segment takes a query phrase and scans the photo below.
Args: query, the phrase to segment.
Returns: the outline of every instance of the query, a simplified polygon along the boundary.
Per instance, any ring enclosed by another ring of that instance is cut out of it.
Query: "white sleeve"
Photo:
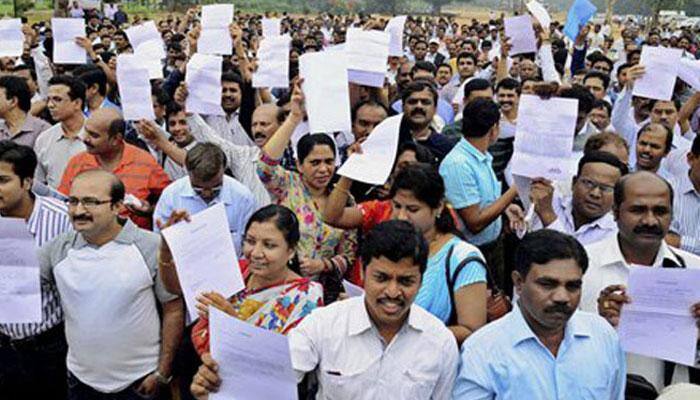
[[[545,43],[540,46],[538,54],[540,59],[543,78],[544,81],[548,82],[553,81],[561,84],[561,78],[556,70],[550,43]]]

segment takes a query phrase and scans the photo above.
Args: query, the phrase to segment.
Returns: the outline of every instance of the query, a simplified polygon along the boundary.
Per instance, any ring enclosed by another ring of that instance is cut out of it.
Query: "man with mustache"
[[[314,373],[320,384],[316,399],[350,399],[357,400],[384,399],[407,400],[430,399],[447,399],[452,389],[457,369],[458,352],[454,337],[442,322],[413,303],[419,289],[427,261],[428,247],[422,235],[409,222],[394,220],[380,223],[366,236],[360,252],[365,275],[364,295],[335,303],[315,311],[288,334],[292,365],[300,382],[307,373]],[[209,354],[203,354],[203,365],[193,380],[192,391],[198,399],[206,399],[208,394],[217,390],[221,382],[217,372],[217,364]]]
[[[673,139],[673,133],[669,127],[663,124],[651,122],[644,125],[639,131],[635,147],[636,159],[635,171],[646,171],[658,174],[666,179],[672,178],[667,172],[661,168],[662,160],[670,153]]]
[[[623,177],[615,184],[613,212],[618,226],[618,233],[616,237],[605,239],[587,246],[586,250],[590,260],[589,269],[583,277],[581,309],[590,312],[598,312],[616,327],[619,321],[620,311],[624,303],[631,301],[625,294],[630,265],[654,268],[700,268],[700,258],[682,250],[670,248],[663,239],[668,234],[673,214],[673,190],[667,181],[655,174],[645,171],[640,171]],[[627,354],[628,373],[643,377],[659,390],[671,382],[665,382],[664,361],[632,354]],[[676,381],[688,381],[687,367],[675,366]],[[692,312],[695,317],[700,319],[700,298],[698,302]]]
[[[692,147],[687,156],[687,162],[686,173],[676,177],[670,181],[672,187],[676,188],[677,194],[674,199],[674,217],[670,230],[672,231],[667,235],[666,240],[669,244],[700,256],[700,214],[697,213],[700,208],[700,136],[695,137]]]
[[[577,310],[581,295],[582,277],[588,266],[588,258],[582,246],[571,236],[551,230],[541,230],[525,236],[515,254],[515,268],[512,277],[519,299],[516,307],[504,317],[483,327],[469,337],[462,346],[460,369],[453,392],[453,400],[488,399],[518,400],[523,399],[542,400],[559,399],[624,400],[625,372],[624,355],[615,331],[597,314]]]

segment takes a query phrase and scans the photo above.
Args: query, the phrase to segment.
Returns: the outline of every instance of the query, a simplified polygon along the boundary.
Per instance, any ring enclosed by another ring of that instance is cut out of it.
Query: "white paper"
[[[225,115],[224,111],[221,106],[222,84],[221,86],[222,64],[222,57],[218,56],[195,53],[191,58],[187,66],[186,73],[186,80],[188,91],[188,95],[186,101],[186,108],[187,112],[198,113],[206,115]]]
[[[695,90],[700,92],[700,60],[692,60],[682,56],[678,71],[678,76],[683,80]]]
[[[214,307],[210,307],[209,316],[210,346],[211,356],[219,365],[218,374],[221,380],[221,384],[217,392],[209,395],[209,400],[258,400],[262,399],[297,400],[297,388],[296,375],[292,367],[289,345],[287,337],[272,331],[254,326],[222,312]]]
[[[338,174],[349,178],[355,181],[363,182],[375,185],[381,185],[386,182],[392,171],[396,155],[399,137],[399,128],[403,114],[399,114],[388,118],[379,123],[373,130],[362,145],[362,153],[355,153],[350,156],[338,171]]]
[[[42,321],[42,312],[39,263],[36,254],[37,250],[35,240],[27,229],[26,223],[23,219],[13,218],[0,218],[0,323],[37,323]]]
[[[206,5],[202,7],[202,20],[201,18],[202,28],[201,33],[197,43],[197,52],[205,54],[232,55],[233,43],[229,31],[229,25],[233,22],[234,8],[234,4],[216,4],[214,5]]]
[[[343,280],[342,283],[344,289],[346,294],[350,297],[359,297],[363,295],[365,290],[361,287],[352,283],[347,280]]]
[[[537,43],[535,33],[532,25],[532,21],[530,15],[523,15],[521,16],[505,18],[504,20],[505,34],[510,40],[512,46],[509,55],[514,55],[526,53],[532,53],[537,51]]]
[[[554,98],[545,100],[533,95],[523,95],[520,100],[514,145],[514,153],[511,160],[512,174],[533,178],[541,177],[556,181],[569,181],[575,173],[577,160],[573,153],[573,146],[576,122],[578,111],[578,99]]]
[[[543,29],[548,30],[550,26],[551,22],[551,18],[544,6],[535,0],[533,0],[525,4],[530,12],[539,22]]]
[[[194,320],[198,317],[196,296],[206,291],[215,291],[226,297],[234,295],[245,287],[229,228],[227,215],[223,204],[219,203],[190,217],[190,222],[183,222],[164,229],[162,233],[170,248],[175,262],[178,276],[190,318]]]
[[[53,62],[56,64],[85,64],[87,56],[85,50],[76,44],[75,39],[78,37],[85,37],[86,33],[84,20],[79,18],[52,18],[51,22],[54,45]]]
[[[300,75],[304,80],[302,87],[305,97],[310,132],[314,133],[323,132],[351,131],[350,100],[347,67],[347,60],[344,54],[340,52],[318,52],[305,54],[300,57]]]
[[[675,362],[690,366],[695,365],[698,332],[696,322],[690,311],[691,306],[700,300],[700,270],[694,269],[631,267],[629,276],[627,293],[632,301],[623,307],[618,331],[623,349],[628,352]]]
[[[253,75],[252,83],[254,88],[258,88],[262,87],[269,88],[287,88],[289,85],[289,55],[291,40],[288,34],[283,36],[274,36],[266,37],[261,40],[257,55],[258,57],[258,69]]]
[[[122,54],[117,57],[117,65],[116,72],[119,91],[122,104],[122,112],[125,120],[133,121],[142,119],[155,120],[155,116],[151,96],[151,88],[148,69],[140,60],[138,56],[131,54]]]
[[[267,38],[281,35],[281,19],[277,18],[262,18],[262,31],[263,37]]]
[[[385,32],[389,33],[391,37],[389,47],[389,56],[403,56],[404,53],[403,44],[404,27],[407,17],[408,16],[397,16],[390,19],[385,28]]]
[[[344,48],[347,57],[349,70],[365,72],[379,73],[383,76],[386,72],[389,53],[389,48],[390,34],[386,32],[373,30],[364,30],[355,28],[351,28],[347,30],[346,42]],[[352,75],[350,81],[353,82]]]
[[[633,95],[648,98],[668,101],[671,100],[677,76],[682,55],[682,49],[671,49],[663,47],[649,46],[643,46],[639,63],[645,67],[645,74],[634,83]]]
[[[133,26],[125,30],[125,32],[133,49],[135,54],[140,56],[144,59],[155,59],[160,60],[164,59],[166,55],[162,38],[157,29],[154,21],[148,21],[140,25]]]
[[[20,57],[23,52],[23,48],[24,36],[21,30],[22,26],[21,19],[4,19],[0,20],[0,57]]]

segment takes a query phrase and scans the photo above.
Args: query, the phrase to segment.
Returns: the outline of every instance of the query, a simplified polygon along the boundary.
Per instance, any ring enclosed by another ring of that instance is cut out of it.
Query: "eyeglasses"
[[[585,188],[591,191],[597,188],[602,192],[608,194],[613,193],[614,189],[614,186],[602,184],[594,181],[587,178],[580,178],[576,181],[581,183]]]
[[[102,204],[111,203],[112,201],[111,199],[105,200],[100,200],[96,198],[90,197],[81,198],[73,197],[69,197],[67,201],[69,206],[74,208],[81,204],[86,208],[89,209],[95,208]]]

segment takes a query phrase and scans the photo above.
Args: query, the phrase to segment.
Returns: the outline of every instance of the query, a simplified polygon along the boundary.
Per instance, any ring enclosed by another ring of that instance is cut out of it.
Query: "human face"
[[[604,84],[602,80],[596,77],[590,77],[584,81],[584,85],[593,95],[595,99],[600,100],[604,98],[606,94]]]
[[[411,66],[409,63],[405,63],[400,66],[397,76],[396,80],[399,87],[404,87],[408,85],[411,81]]]
[[[335,155],[330,146],[317,144],[301,163],[297,162],[298,169],[301,174],[305,184],[311,188],[317,190],[325,190],[334,174],[335,168]]]
[[[82,112],[81,107],[81,103],[79,99],[71,100],[69,94],[70,88],[65,85],[51,85],[49,88],[47,97],[48,101],[47,105],[52,118],[57,121],[63,121],[68,119],[78,113]]]
[[[98,176],[92,176],[88,177],[80,177],[74,180],[70,190],[68,212],[75,230],[89,236],[95,236],[105,231],[112,225],[116,223],[120,208],[119,204],[112,204],[110,201],[110,181],[104,177]],[[86,207],[83,203],[72,205],[71,203],[72,198],[87,202],[95,203]]]
[[[505,113],[512,111],[517,108],[519,99],[517,91],[510,89],[500,88],[497,93],[497,100],[500,106],[501,111]]]
[[[659,246],[669,229],[672,217],[672,208],[669,190],[665,183],[655,179],[639,179],[642,177],[626,182],[624,200],[618,209],[614,209],[614,213],[618,226],[620,238],[629,244],[641,249],[650,246]]]
[[[661,126],[653,126],[652,127],[640,135],[637,141],[636,147],[637,155],[637,168],[640,170],[656,171],[658,168],[663,158],[667,154],[666,147],[666,139],[667,133]]]
[[[192,188],[197,195],[207,204],[209,203],[218,197],[222,189],[224,173],[224,168],[221,169],[213,178],[206,180],[199,179],[196,175],[191,172],[188,172]]]
[[[442,210],[442,204],[436,209],[431,209],[428,204],[416,198],[413,192],[403,189],[399,189],[392,199],[392,219],[409,221],[425,235],[427,233],[435,229],[435,220]]]
[[[436,107],[432,93],[427,88],[419,92],[412,93],[406,100],[403,106],[404,112],[408,117],[412,125],[418,127],[424,127],[431,123],[434,116]]]
[[[536,82],[532,80],[528,80],[523,83],[521,91],[522,94],[534,94],[536,90],[534,90]]]
[[[359,108],[356,113],[356,117],[352,127],[354,136],[356,141],[360,142],[364,141],[375,127],[387,117],[386,111],[381,107],[368,104]]]
[[[688,164],[690,168],[689,174],[691,182],[695,185],[696,190],[700,190],[700,155],[696,155],[690,151],[687,156]]]
[[[268,106],[264,106],[262,107],[258,107],[254,112],[252,116],[252,124],[251,126],[254,140],[257,146],[262,148],[266,144],[269,139],[279,127],[280,125],[277,119],[277,111],[276,107]]]
[[[262,278],[266,281],[274,281],[282,278],[286,272],[288,262],[294,257],[294,249],[288,245],[283,234],[272,221],[267,221],[263,222],[253,222],[246,232],[243,243],[243,253],[245,258],[249,262],[248,267],[251,274]]]
[[[94,155],[109,153],[118,146],[119,140],[116,136],[112,137],[109,136],[108,128],[108,124],[98,118],[93,117],[87,120],[84,127],[85,133],[83,139],[87,152]]]
[[[476,71],[476,65],[473,59],[469,57],[463,57],[458,60],[458,65],[457,65],[459,76],[463,79],[469,78],[474,75]]]
[[[610,65],[607,62],[603,61],[598,61],[594,63],[593,64],[591,69],[596,70],[604,73],[608,75],[611,73]]]
[[[128,42],[125,37],[120,34],[118,35],[114,35],[114,43],[116,48],[121,51],[125,49],[128,45]]]
[[[420,287],[421,279],[420,267],[414,264],[410,257],[394,262],[384,257],[372,258],[366,267],[364,287],[365,291],[365,305],[369,315],[378,327],[393,326],[401,325],[407,317],[411,306]]]
[[[563,330],[566,324],[577,308],[581,298],[582,274],[581,269],[574,259],[556,259],[543,264],[533,263],[525,278],[515,270],[512,275],[516,291],[520,298],[519,303],[523,316],[536,333],[557,332]]]
[[[592,109],[589,114],[589,118],[595,127],[602,130],[606,128],[610,125],[610,115],[605,107],[601,107]]]
[[[413,53],[416,61],[420,61],[424,60],[427,53],[427,47],[425,43],[421,42],[420,42],[415,45]]]
[[[529,78],[533,78],[537,76],[537,67],[534,62],[528,59],[525,59],[520,61],[519,70],[521,79]]]
[[[407,165],[413,164],[417,162],[416,153],[412,150],[406,150],[397,157],[396,165],[393,176],[395,175],[404,169]]]
[[[572,190],[573,194],[572,203],[574,214],[582,218],[587,222],[594,221],[608,213],[612,209],[613,201],[614,186],[621,175],[619,169],[604,163],[587,163],[582,168],[579,176],[575,177]]]
[[[241,94],[240,85],[235,82],[230,82],[222,81],[222,107],[227,114],[230,114],[234,112],[239,108],[241,101]]]
[[[16,175],[12,164],[0,160],[0,215],[6,216],[10,214],[19,207],[23,199],[27,196],[32,186],[32,179],[27,179],[21,180],[18,175]]]
[[[183,147],[187,145],[192,142],[193,138],[190,131],[189,127],[187,123],[186,113],[184,111],[180,111],[180,112],[173,114],[168,117],[168,130],[173,140],[178,146]]]
[[[659,123],[663,124],[672,129],[673,129],[676,123],[677,123],[678,115],[675,105],[672,101],[656,101],[651,110],[650,118],[652,123]]]
[[[450,80],[452,76],[451,70],[449,67],[445,66],[441,66],[437,71],[436,79],[437,83],[441,85],[442,86],[446,85]]]
[[[156,119],[162,121],[166,114],[166,109],[165,105],[159,103],[154,95],[151,98]]]
[[[4,116],[12,109],[16,106],[16,101],[14,98],[8,99],[6,94],[6,90],[4,87],[0,87],[0,116]]]
[[[18,70],[13,73],[16,76],[23,78],[27,83],[29,87],[30,93],[33,97],[37,90],[37,84],[35,80],[33,78],[30,71],[25,69],[21,70]]]
[[[429,49],[431,54],[435,54],[438,50],[439,46],[438,43],[434,43],[434,42],[429,44]]]

